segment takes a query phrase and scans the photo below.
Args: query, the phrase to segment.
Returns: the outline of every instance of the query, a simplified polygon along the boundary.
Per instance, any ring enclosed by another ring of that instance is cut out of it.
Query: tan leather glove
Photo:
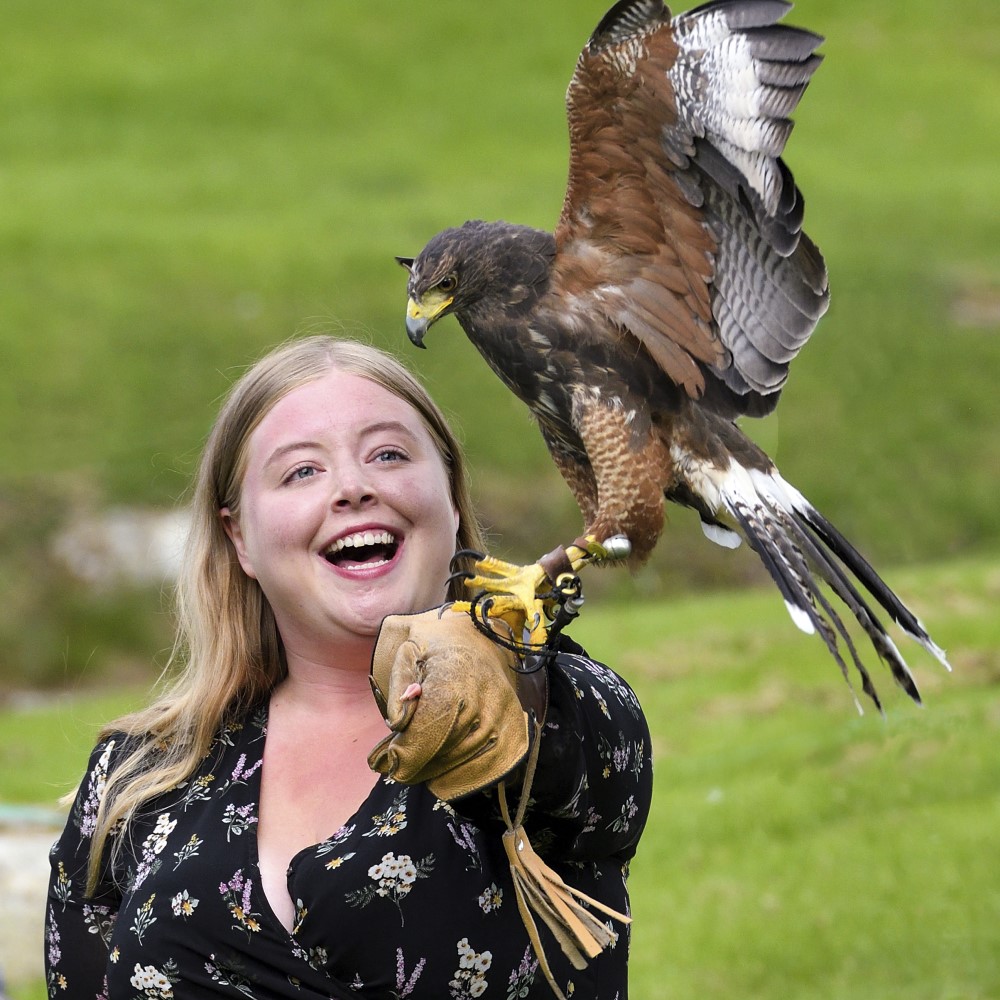
[[[434,795],[448,802],[496,784],[524,760],[529,748],[531,727],[544,715],[544,696],[539,696],[538,687],[544,687],[545,667],[521,681],[530,690],[524,696],[533,709],[531,722],[518,696],[517,656],[481,633],[466,613],[436,609],[417,615],[387,617],[382,624],[373,655],[371,681],[376,699],[392,733],[373,748],[368,759],[370,768],[405,784],[426,783]]]

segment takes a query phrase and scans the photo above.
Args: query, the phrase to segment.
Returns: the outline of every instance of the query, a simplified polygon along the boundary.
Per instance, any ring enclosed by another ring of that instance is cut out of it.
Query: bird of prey
[[[569,180],[555,234],[505,222],[470,221],[435,235],[416,258],[396,258],[408,271],[407,335],[420,347],[429,325],[452,313],[492,369],[529,408],[585,519],[584,535],[565,549],[571,567],[628,552],[634,565],[649,556],[663,528],[664,499],[695,509],[709,539],[732,548],[745,538],[767,567],[797,627],[820,634],[846,677],[852,660],[868,696],[880,702],[836,603],[848,608],[902,687],[916,701],[920,696],[907,666],[860,586],[897,624],[947,666],[944,654],[918,620],[844,536],[780,475],[772,460],[736,425],[739,417],[762,417],[775,409],[791,364],[829,305],[828,277],[823,257],[802,229],[803,197],[782,157],[795,109],[820,61],[820,35],[778,23],[792,5],[784,0],[716,0],[674,17],[660,0],[620,0],[605,14],[580,55],[566,95],[570,141]],[[547,585],[543,563],[517,569],[485,557],[475,582],[514,596],[530,611]]]

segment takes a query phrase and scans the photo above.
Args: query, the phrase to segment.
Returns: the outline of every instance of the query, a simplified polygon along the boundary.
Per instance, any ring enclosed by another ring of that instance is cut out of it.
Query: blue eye
[[[394,448],[385,448],[376,453],[374,461],[384,463],[407,460],[407,455],[403,452]]]
[[[285,480],[286,483],[295,482],[310,478],[315,475],[317,471],[315,467],[310,465],[305,465],[293,469],[288,475]]]

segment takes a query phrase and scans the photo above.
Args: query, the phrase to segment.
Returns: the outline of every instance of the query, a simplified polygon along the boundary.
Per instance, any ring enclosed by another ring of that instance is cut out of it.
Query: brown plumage
[[[791,6],[783,0],[717,0],[674,18],[660,0],[621,0],[603,18],[581,54],[566,97],[571,151],[566,199],[554,234],[506,223],[471,222],[436,235],[416,258],[398,258],[410,270],[407,332],[420,347],[429,324],[451,312],[501,380],[528,405],[583,514],[586,534],[599,541],[626,535],[635,563],[649,556],[663,527],[663,498],[695,508],[710,539],[731,547],[745,537],[767,566],[799,628],[820,633],[846,675],[842,644],[861,675],[863,688],[877,702],[877,695],[848,632],[820,581],[852,612],[893,674],[914,700],[920,697],[905,663],[855,584],[859,582],[905,631],[946,662],[922,625],[839,532],[779,475],[773,463],[733,422],[739,416],[761,416],[773,411],[793,360],[829,304],[827,273],[821,254],[802,230],[803,198],[781,157],[793,123],[789,119],[819,62],[819,35],[777,23]]]

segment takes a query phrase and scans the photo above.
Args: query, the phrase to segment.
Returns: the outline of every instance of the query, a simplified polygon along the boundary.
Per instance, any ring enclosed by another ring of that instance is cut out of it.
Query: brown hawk
[[[674,18],[660,0],[621,0],[603,17],[580,56],[566,96],[571,149],[567,192],[555,234],[509,223],[472,221],[437,234],[415,258],[397,258],[409,270],[407,331],[419,347],[430,324],[451,313],[503,382],[526,403],[583,513],[586,534],[569,549],[573,566],[609,555],[602,542],[624,535],[634,564],[649,556],[663,528],[663,498],[697,510],[707,537],[729,547],[745,538],[771,573],[797,626],[821,635],[846,676],[842,644],[859,672],[864,690],[879,704],[872,682],[823,583],[849,609],[906,692],[919,701],[917,688],[903,659],[857,584],[908,634],[947,663],[923,626],[850,543],[779,473],[770,458],[737,427],[736,418],[764,416],[774,410],[792,362],[828,306],[828,274],[818,247],[802,232],[803,198],[781,156],[792,127],[790,116],[819,64],[820,35],[777,23],[792,5],[782,0],[716,0]],[[485,560],[479,582],[520,595],[526,604],[545,579],[538,564],[520,574]]]

